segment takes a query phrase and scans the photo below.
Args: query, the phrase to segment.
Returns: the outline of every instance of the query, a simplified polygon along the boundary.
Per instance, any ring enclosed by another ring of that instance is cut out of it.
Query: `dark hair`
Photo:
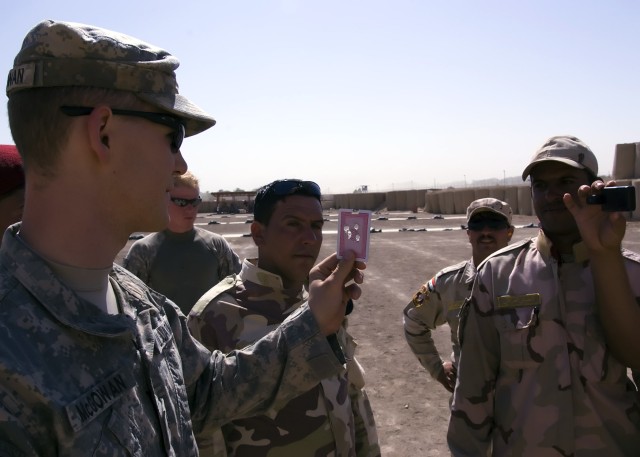
[[[254,204],[254,220],[263,224],[268,224],[271,216],[278,201],[284,200],[287,196],[298,195],[307,196],[315,198],[321,203],[321,191],[319,185],[312,181],[304,181],[297,179],[285,179],[274,181],[260,188],[256,193]]]

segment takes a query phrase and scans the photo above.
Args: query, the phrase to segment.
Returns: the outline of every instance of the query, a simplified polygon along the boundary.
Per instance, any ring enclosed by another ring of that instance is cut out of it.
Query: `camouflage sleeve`
[[[377,457],[381,456],[381,452],[379,444],[376,425],[371,405],[365,390],[357,388],[351,382],[349,385],[349,392],[354,418],[355,437],[356,457]]]
[[[241,269],[241,261],[237,254],[233,250],[229,244],[221,235],[215,242],[214,248],[217,254],[218,258],[219,270],[220,278],[223,278],[235,273],[239,273]]]
[[[128,270],[140,279],[146,284],[149,284],[149,280],[150,264],[151,260],[147,246],[144,244],[136,241],[131,246],[123,260],[123,267]]]
[[[20,404],[12,400],[9,394],[0,393],[0,456],[5,457],[27,457],[39,455],[36,443],[32,444],[30,434],[21,424],[9,410],[13,409],[5,405],[6,402],[9,406],[12,402],[17,406]]]
[[[404,308],[403,317],[404,333],[407,343],[422,365],[435,380],[443,370],[443,361],[436,347],[430,331],[446,322],[446,309],[440,299],[439,294],[435,292],[436,286],[436,276],[423,285],[414,295],[411,302]]]
[[[310,309],[304,305],[289,317],[275,330],[253,344],[241,350],[233,351],[226,355],[217,350],[211,353],[189,333],[185,318],[175,306],[168,310],[173,316],[170,320],[176,341],[179,346],[189,401],[194,431],[197,437],[210,434],[214,428],[234,419],[262,414],[272,408],[279,409],[290,400],[313,388],[323,379],[345,373],[344,368],[322,334]]]
[[[364,388],[365,383],[364,374],[364,370],[355,357],[355,353],[357,344],[351,335],[347,332],[348,320],[344,319],[343,328],[338,333],[338,337],[342,346],[344,347],[345,356],[347,360],[347,376],[349,381],[348,389],[354,421],[356,457],[377,457],[381,455],[378,439],[376,424],[370,402]]]
[[[500,345],[498,332],[494,325],[490,289],[485,287],[487,275],[479,273],[474,283],[471,297],[465,303],[460,314],[460,325],[459,330],[461,349],[457,381],[454,393],[447,438],[452,456],[481,456],[490,455],[493,424],[493,414],[496,374],[499,367],[500,355]],[[490,268],[484,268],[481,273],[486,273]]]

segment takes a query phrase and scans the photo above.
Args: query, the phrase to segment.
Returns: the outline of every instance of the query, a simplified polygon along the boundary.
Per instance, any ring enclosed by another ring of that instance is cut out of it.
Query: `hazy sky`
[[[43,18],[88,23],[126,33],[167,49],[182,61],[177,73],[181,92],[214,116],[219,123],[212,129],[185,141],[182,151],[192,171],[201,178],[201,190],[253,189],[276,178],[296,177],[318,181],[325,193],[349,192],[365,183],[372,191],[440,185],[457,181],[519,175],[535,150],[552,134],[573,134],[585,141],[599,157],[601,175],[612,171],[615,144],[640,141],[640,67],[638,30],[640,2],[580,0],[446,1],[413,0],[287,0],[241,1],[196,0],[172,1],[110,0],[106,2],[23,0],[3,9],[0,31],[0,59],[6,75],[27,31]],[[5,108],[0,112],[0,143],[12,143]]]

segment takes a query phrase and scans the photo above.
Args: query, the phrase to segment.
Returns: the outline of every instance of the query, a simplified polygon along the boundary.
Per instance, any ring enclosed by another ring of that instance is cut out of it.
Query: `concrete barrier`
[[[505,201],[505,187],[503,186],[496,186],[492,187],[489,187],[489,197],[497,199],[501,201]]]
[[[636,210],[631,213],[631,219],[636,220],[640,220],[640,179],[634,179],[633,181],[632,179],[632,184],[635,188],[636,206]]]
[[[530,186],[520,186],[517,188],[518,198],[518,214],[523,215],[533,215],[533,211],[531,195]]]
[[[624,179],[630,179],[637,176],[634,176],[636,165],[636,143],[626,143],[624,144],[617,144],[615,150],[613,170],[612,174],[615,180]]]
[[[439,197],[437,192],[426,192],[425,195],[426,202],[425,207],[425,212],[433,214],[440,214],[441,212],[439,202]]]
[[[387,210],[391,211],[395,211],[397,206],[397,194],[394,192],[386,192],[385,199],[386,197],[387,206]]]
[[[454,214],[454,207],[453,192],[449,191],[440,191],[438,194],[438,199],[440,210],[440,214]]]
[[[518,187],[522,186],[507,186],[505,189],[504,201],[510,205],[514,214],[520,214],[519,210],[518,199]]]
[[[474,191],[474,200],[490,197],[489,188],[487,187],[481,187],[479,188],[475,188]]]
[[[410,190],[406,192],[406,210],[414,212],[417,212],[418,207],[417,202],[417,191],[415,190]]]
[[[418,209],[423,208],[425,207],[426,203],[426,195],[427,191],[425,190],[416,190],[416,199],[417,199],[416,203],[418,207]]]

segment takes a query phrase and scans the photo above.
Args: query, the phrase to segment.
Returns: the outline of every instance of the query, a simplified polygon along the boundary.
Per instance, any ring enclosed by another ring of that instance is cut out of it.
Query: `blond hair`
[[[183,174],[179,175],[178,174],[174,175],[174,187],[186,187],[195,189],[199,190],[199,181],[197,177],[189,171],[187,171]]]

